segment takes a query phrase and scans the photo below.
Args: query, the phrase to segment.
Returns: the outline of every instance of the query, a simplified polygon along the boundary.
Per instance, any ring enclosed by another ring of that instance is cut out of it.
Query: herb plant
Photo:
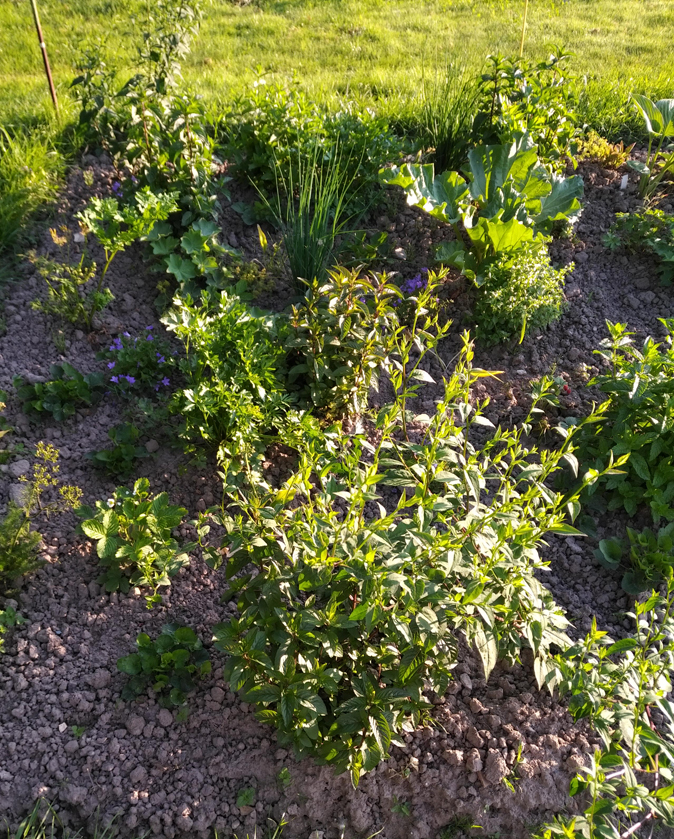
[[[20,400],[24,403],[23,408],[26,413],[50,413],[58,422],[74,415],[78,407],[92,405],[101,398],[105,381],[103,375],[97,372],[83,375],[65,361],[62,365],[51,365],[50,370],[51,379],[47,382],[27,383],[19,376],[15,377],[13,382]]]
[[[630,251],[644,251],[653,253],[659,261],[663,284],[670,285],[674,277],[674,216],[657,209],[647,209],[639,213],[618,213],[616,222],[604,238],[604,244],[612,250],[622,245]]]
[[[636,161],[629,161],[628,165],[640,174],[639,193],[642,197],[651,197],[656,194],[663,180],[668,173],[674,172],[674,145],[663,148],[666,139],[674,136],[674,99],[665,99],[654,102],[644,95],[633,94],[632,99],[644,120],[649,139],[646,162]]]
[[[218,294],[204,293],[201,304],[194,304],[190,298],[176,298],[173,307],[162,320],[166,327],[185,343],[185,358],[180,361],[179,368],[185,379],[185,387],[174,392],[170,409],[183,418],[185,436],[190,440],[217,446],[224,441],[246,443],[268,433],[284,412],[287,400],[278,372],[284,361],[283,346],[276,333],[276,317],[250,308],[234,293],[223,291]]]
[[[136,641],[137,651],[116,661],[118,669],[130,677],[122,691],[122,699],[130,701],[146,693],[149,687],[159,695],[159,703],[166,708],[179,707],[178,720],[184,720],[187,716],[187,695],[196,689],[198,679],[211,672],[211,664],[208,654],[197,635],[192,629],[174,624],[165,624],[155,642],[145,633],[139,634]]]
[[[504,254],[495,262],[489,265],[482,279],[473,313],[478,329],[478,337],[488,344],[515,337],[522,340],[527,329],[540,329],[559,317],[564,301],[563,289],[565,276],[573,269],[573,265],[557,270],[551,264],[547,249],[543,243],[530,243],[513,254]]]
[[[82,519],[81,528],[85,535],[96,541],[97,556],[105,569],[103,579],[107,591],[119,590],[126,593],[131,586],[149,586],[153,592],[145,598],[150,608],[161,600],[158,588],[170,585],[170,578],[189,562],[188,552],[193,546],[189,544],[180,548],[170,532],[180,525],[187,512],[184,508],[169,505],[166,492],[150,498],[150,483],[145,477],[135,481],[133,491],[119,486],[108,501],[97,501],[94,509],[82,505],[77,511]]]
[[[649,508],[654,522],[674,520],[674,404],[671,391],[671,383],[674,372],[674,349],[672,345],[674,320],[660,320],[668,334],[661,345],[648,336],[640,349],[635,346],[626,325],[607,322],[610,337],[603,340],[597,352],[610,364],[610,373],[593,378],[590,384],[599,386],[608,397],[602,417],[600,432],[587,428],[581,436],[581,456],[584,462],[600,469],[612,457],[630,455],[621,472],[606,477],[588,490],[589,495],[597,494],[599,502],[606,494],[609,510],[624,508],[630,516],[635,516],[641,507]]]
[[[407,441],[414,415],[410,409],[421,383],[431,377],[422,368],[428,345],[423,329],[399,334],[398,365],[392,365],[391,381],[397,398],[373,417],[374,443],[365,432],[346,433],[340,425],[323,430],[305,414],[292,438],[297,449],[297,467],[279,489],[271,487],[247,459],[224,460],[225,493],[240,512],[223,516],[230,597],[238,597],[238,617],[214,628],[216,646],[229,654],[224,675],[257,708],[259,718],[277,727],[279,741],[351,775],[353,783],[387,756],[403,730],[413,730],[429,706],[425,691],[444,693],[457,660],[456,632],[477,646],[487,676],[500,656],[513,661],[524,647],[532,648],[539,685],[548,675],[550,643],[566,646],[565,619],[532,573],[542,562],[535,548],[546,532],[577,533],[564,519],[578,511],[577,495],[552,494],[545,484],[564,458],[575,464],[571,430],[558,450],[530,450],[523,444],[538,403],[522,427],[498,432],[480,448],[471,445],[471,427],[491,425],[470,397],[470,386],[487,372],[472,368],[472,350],[467,339],[433,417],[417,416],[413,441]],[[582,482],[592,482],[598,473],[590,473]],[[537,399],[546,397],[543,384]]]
[[[140,434],[139,430],[133,425],[128,423],[124,423],[109,430],[108,435],[113,443],[112,447],[95,452],[90,453],[89,457],[97,467],[104,469],[110,475],[124,479],[129,477],[133,471],[137,460],[148,456],[147,450],[142,446],[136,445]]]

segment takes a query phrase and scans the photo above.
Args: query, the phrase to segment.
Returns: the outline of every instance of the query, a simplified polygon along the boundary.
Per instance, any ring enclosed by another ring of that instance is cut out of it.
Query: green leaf
[[[405,164],[399,168],[379,170],[380,181],[389,185],[399,185],[406,191],[408,204],[419,208],[446,223],[458,223],[461,218],[461,202],[468,196],[468,185],[458,172],[446,172],[435,177],[433,164]]]

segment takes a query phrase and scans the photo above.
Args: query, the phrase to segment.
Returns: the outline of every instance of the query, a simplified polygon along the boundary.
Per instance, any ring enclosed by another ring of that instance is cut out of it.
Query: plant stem
[[[525,0],[523,17],[521,34],[520,49],[519,54],[520,60],[523,56],[526,27],[527,23],[528,5],[529,0]]]

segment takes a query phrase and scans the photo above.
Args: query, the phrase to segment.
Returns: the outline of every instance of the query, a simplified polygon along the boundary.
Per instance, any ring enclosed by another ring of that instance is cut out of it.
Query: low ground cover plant
[[[178,708],[178,721],[187,719],[187,696],[197,688],[197,680],[211,672],[211,664],[207,651],[192,628],[167,623],[154,641],[145,633],[139,634],[136,640],[137,651],[116,661],[118,669],[129,676],[121,695],[124,700],[131,701],[147,693],[149,687],[159,696],[159,704],[169,709]]]
[[[363,433],[346,434],[340,426],[322,429],[305,414],[294,437],[299,465],[279,489],[271,487],[248,460],[233,458],[224,461],[225,492],[241,513],[221,518],[228,531],[226,576],[231,580],[230,596],[238,598],[239,616],[214,629],[216,646],[229,654],[225,673],[232,687],[258,707],[258,718],[276,726],[280,741],[352,775],[353,784],[385,758],[402,731],[416,727],[428,707],[427,690],[443,694],[457,660],[456,632],[478,647],[487,676],[500,656],[513,661],[524,646],[532,649],[539,684],[552,683],[549,677],[550,644],[566,645],[566,620],[532,573],[542,563],[535,547],[547,532],[575,533],[564,517],[578,511],[577,495],[552,495],[544,484],[565,458],[575,465],[571,430],[559,449],[539,452],[523,444],[538,403],[521,428],[497,430],[491,440],[476,449],[469,441],[471,426],[490,426],[479,403],[470,404],[470,386],[486,372],[474,369],[468,338],[433,417],[418,416],[413,439],[409,440],[413,400],[421,381],[430,378],[410,355],[413,346],[423,358],[428,348],[422,329],[402,337],[392,377],[397,399],[374,416],[375,444]],[[590,473],[582,481],[593,482],[598,473]]]
[[[28,383],[19,376],[15,377],[13,382],[18,397],[23,403],[24,412],[38,414],[49,413],[58,421],[62,421],[74,415],[78,408],[91,406],[102,397],[105,385],[104,375],[97,372],[84,375],[66,362],[59,365],[51,365],[50,370],[51,379],[45,382]]]
[[[126,396],[143,394],[151,396],[168,394],[171,383],[171,377],[175,368],[175,359],[169,343],[161,337],[156,335],[152,326],[147,326],[143,332],[135,336],[125,332],[114,338],[108,348],[98,353],[97,358],[106,362],[108,386],[115,392]]]
[[[142,478],[135,482],[132,491],[124,487],[117,487],[110,500],[96,502],[95,509],[87,506],[78,507],[77,513],[83,520],[80,526],[83,533],[96,542],[96,551],[101,564],[105,569],[102,580],[107,591],[128,592],[131,586],[151,587],[152,591],[145,599],[150,608],[161,601],[160,588],[170,585],[170,578],[189,562],[188,552],[194,546],[186,545],[181,548],[172,535],[172,530],[180,525],[187,512],[184,508],[170,505],[167,493],[150,496],[150,480]]]
[[[616,213],[616,222],[604,238],[604,245],[612,250],[622,246],[633,252],[644,251],[654,254],[659,261],[663,284],[670,285],[674,277],[674,215],[668,214],[661,210],[651,208],[638,213]]]
[[[627,146],[621,141],[617,143],[611,143],[595,131],[590,130],[585,138],[580,142],[578,154],[578,158],[582,160],[595,160],[605,167],[611,169],[619,169],[628,161],[635,144],[633,143]]]

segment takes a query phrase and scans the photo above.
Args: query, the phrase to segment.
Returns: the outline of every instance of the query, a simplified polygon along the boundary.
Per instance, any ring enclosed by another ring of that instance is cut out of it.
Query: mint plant
[[[76,511],[83,520],[80,526],[83,533],[96,542],[97,555],[105,570],[103,580],[106,590],[128,592],[131,586],[147,586],[153,590],[146,598],[149,609],[160,601],[159,588],[170,585],[170,578],[189,562],[188,553],[194,545],[188,544],[181,548],[171,534],[173,529],[179,526],[187,512],[184,508],[170,505],[166,492],[150,497],[150,480],[143,477],[134,483],[133,491],[119,486],[108,501],[96,501],[95,509],[83,505]]]
[[[373,442],[365,432],[346,433],[341,424],[323,430],[313,418],[303,414],[283,437],[297,449],[297,467],[279,489],[270,486],[252,460],[241,458],[223,459],[226,497],[238,512],[218,516],[226,531],[228,596],[237,598],[239,614],[228,623],[214,627],[215,645],[229,655],[224,674],[233,688],[258,707],[258,718],[277,727],[279,741],[351,775],[353,783],[387,757],[391,744],[400,743],[400,732],[414,729],[429,705],[425,691],[445,692],[457,659],[456,632],[478,648],[487,677],[500,657],[514,662],[524,646],[532,649],[538,684],[545,684],[550,670],[550,644],[566,646],[566,620],[532,572],[543,564],[535,548],[547,532],[578,533],[564,518],[578,513],[578,493],[556,494],[546,484],[564,459],[576,466],[572,442],[577,430],[564,430],[560,448],[538,452],[523,442],[552,383],[544,383],[523,426],[498,432],[482,446],[473,446],[471,429],[491,425],[482,413],[483,405],[470,399],[470,386],[487,372],[472,368],[472,350],[467,338],[434,416],[415,416],[411,408],[421,384],[431,378],[422,365],[428,348],[424,329],[400,331],[392,380],[397,399],[372,417]],[[583,486],[599,477],[592,471],[583,477]]]
[[[91,453],[88,456],[96,466],[103,469],[109,474],[119,478],[126,479],[132,474],[137,460],[148,456],[147,450],[142,446],[136,445],[140,435],[139,431],[133,424],[124,423],[109,430],[108,435],[113,443],[112,447]]]
[[[671,381],[674,373],[673,320],[662,319],[667,334],[662,344],[647,336],[641,348],[634,347],[633,336],[625,324],[606,323],[610,336],[602,341],[597,352],[610,366],[610,372],[593,378],[589,384],[598,386],[608,397],[601,419],[601,432],[587,428],[580,437],[580,454],[582,461],[601,469],[611,458],[629,456],[620,473],[611,474],[588,489],[588,495],[601,502],[604,495],[608,498],[608,510],[624,508],[630,516],[635,516],[641,508],[649,508],[654,523],[674,520],[674,466],[671,461],[674,450],[674,407],[671,396]]]
[[[103,396],[105,381],[103,375],[97,372],[83,375],[68,363],[50,366],[51,379],[46,382],[28,383],[19,376],[14,377],[13,383],[18,397],[23,403],[23,408],[26,413],[49,413],[58,421],[62,421],[74,415],[78,407],[91,406]]]
[[[117,659],[118,670],[130,676],[121,693],[122,699],[131,701],[146,693],[149,687],[159,696],[159,704],[167,708],[178,708],[178,720],[183,721],[187,716],[187,696],[197,688],[197,680],[211,672],[211,664],[207,651],[192,628],[172,624],[163,625],[161,633],[154,641],[145,633],[139,634],[136,641],[137,652]]]

